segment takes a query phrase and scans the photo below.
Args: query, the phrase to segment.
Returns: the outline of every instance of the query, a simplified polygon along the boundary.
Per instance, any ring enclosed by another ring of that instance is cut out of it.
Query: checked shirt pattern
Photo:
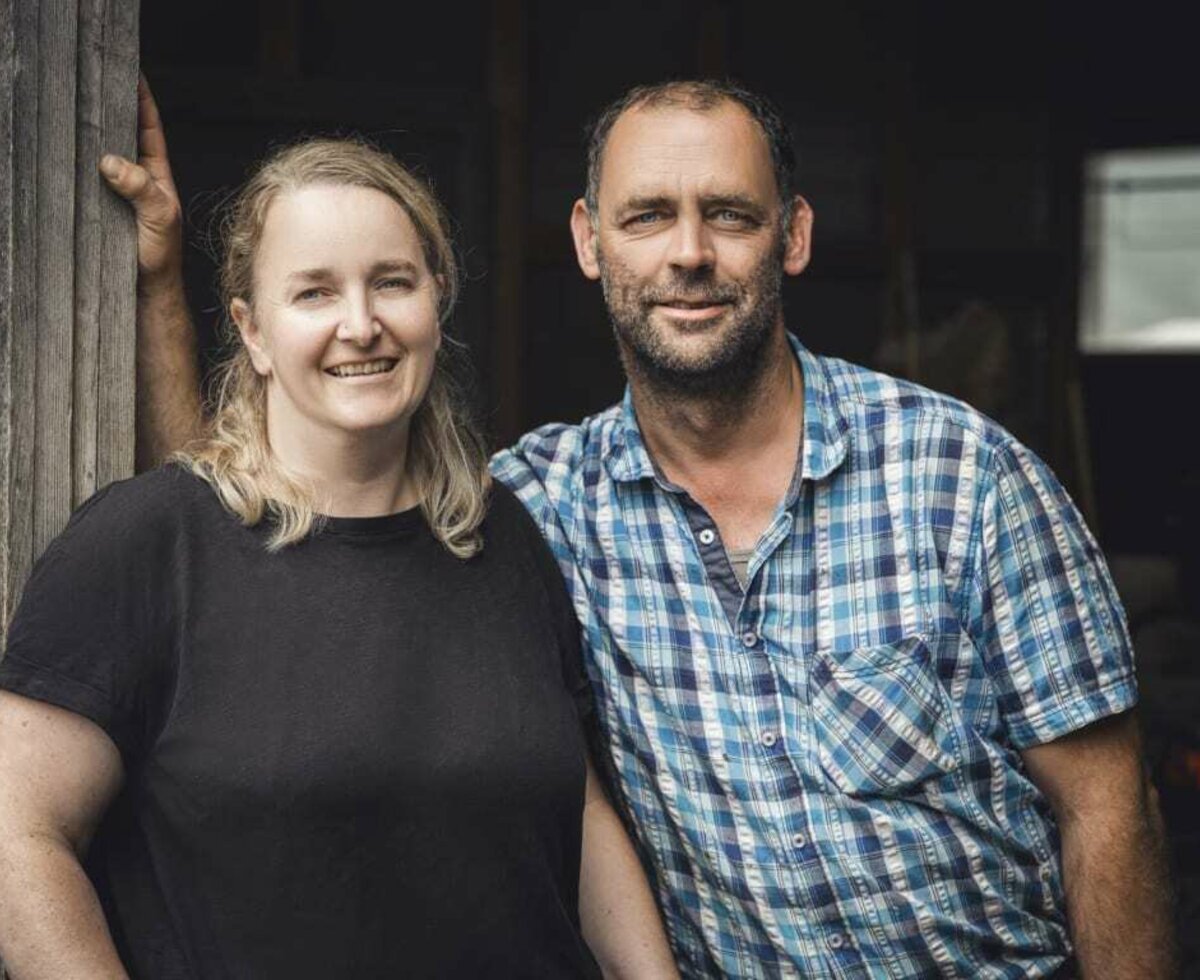
[[[579,425],[542,427],[493,460],[494,474],[518,494],[549,541],[573,595],[615,781],[654,879],[681,968],[687,977],[1026,977],[1050,975],[1070,960],[1056,832],[1046,801],[1024,773],[1019,752],[1132,706],[1136,698],[1127,629],[1103,560],[1074,506],[1046,466],[996,425],[955,400],[850,364],[813,355],[792,339],[805,381],[804,438],[794,485],[754,549],[747,588],[732,601],[714,583],[730,581],[699,506],[657,474],[640,436],[630,398]]]

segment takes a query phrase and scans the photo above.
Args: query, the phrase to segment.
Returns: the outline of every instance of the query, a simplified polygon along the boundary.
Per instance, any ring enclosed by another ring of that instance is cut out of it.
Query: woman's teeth
[[[379,359],[372,361],[337,365],[328,369],[327,372],[337,377],[347,377],[367,375],[381,373],[388,371],[397,363],[395,359]]]

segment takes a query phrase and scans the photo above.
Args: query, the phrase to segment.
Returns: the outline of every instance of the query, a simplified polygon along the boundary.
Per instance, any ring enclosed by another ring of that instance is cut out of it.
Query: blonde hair
[[[175,459],[212,485],[223,505],[249,527],[269,516],[274,525],[267,547],[274,551],[303,539],[317,528],[319,519],[313,489],[283,466],[271,453],[266,424],[266,380],[255,371],[228,310],[235,297],[253,304],[253,264],[268,209],[279,193],[315,184],[363,187],[380,191],[395,200],[407,213],[419,237],[428,269],[439,283],[438,320],[444,324],[458,295],[458,272],[446,216],[430,188],[389,155],[357,139],[310,139],[279,150],[261,164],[231,202],[220,225],[223,256],[219,277],[225,339],[231,350],[214,378],[214,406],[205,438],[177,453]],[[473,424],[452,370],[453,341],[441,344],[427,394],[410,422],[407,465],[419,491],[421,508],[435,536],[455,556],[466,559],[482,548],[480,525],[485,515],[489,481],[484,443]]]

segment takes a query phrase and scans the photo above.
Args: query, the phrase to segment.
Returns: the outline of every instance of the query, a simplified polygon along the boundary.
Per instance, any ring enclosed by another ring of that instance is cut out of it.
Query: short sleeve
[[[92,720],[110,736],[128,765],[140,746],[143,727],[148,613],[152,607],[142,535],[138,532],[138,496],[120,485],[100,491],[75,512],[64,531],[50,544],[31,572],[9,631],[5,656],[0,662],[0,688],[64,708]]]
[[[968,630],[985,659],[988,674],[997,690],[1000,711],[1014,746],[1022,749],[1056,739],[1096,721],[1134,706],[1136,699],[1132,652],[1123,610],[1100,550],[1071,499],[1048,467],[1030,451],[1013,442],[999,447],[979,520]]]

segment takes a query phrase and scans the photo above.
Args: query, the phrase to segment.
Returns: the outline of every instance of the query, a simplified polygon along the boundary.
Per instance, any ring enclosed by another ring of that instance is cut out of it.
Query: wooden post
[[[105,188],[96,167],[101,153],[111,151],[132,157],[136,148],[137,0],[0,0],[0,283],[0,640],[35,558],[63,527],[72,509],[108,481],[133,473],[136,240],[130,211]]]
[[[495,212],[492,271],[492,325],[488,353],[494,410],[491,427],[497,446],[506,446],[522,433],[524,427],[523,364],[526,359],[525,300],[528,210],[527,101],[528,45],[525,0],[492,0],[491,51],[489,86],[494,123]]]

